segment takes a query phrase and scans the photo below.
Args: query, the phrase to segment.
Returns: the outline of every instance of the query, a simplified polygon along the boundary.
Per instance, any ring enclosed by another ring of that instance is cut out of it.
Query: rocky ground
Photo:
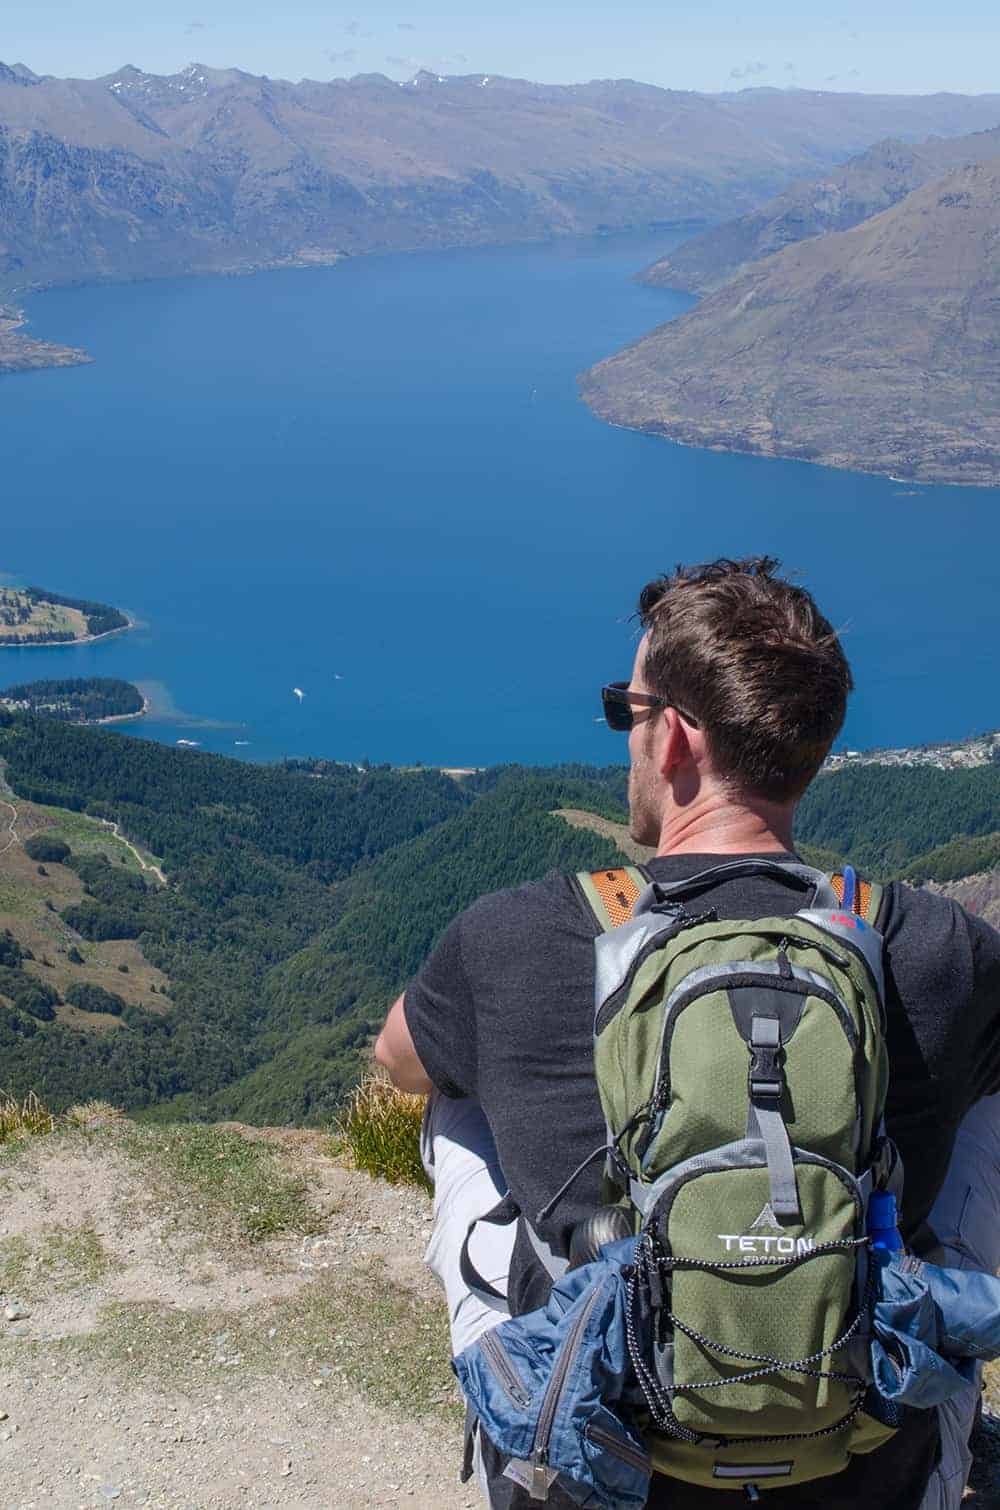
[[[75,1128],[0,1149],[0,1503],[4,1510],[85,1510],[111,1504],[181,1510],[253,1510],[413,1506],[417,1510],[473,1510],[479,1495],[457,1482],[462,1412],[449,1368],[442,1306],[420,1259],[429,1231],[430,1202],[422,1192],[375,1182],[347,1167],[322,1133],[227,1126],[212,1128],[138,1127],[94,1113]],[[975,1510],[1000,1504],[1000,1434],[989,1423],[978,1445],[976,1477],[966,1502]]]

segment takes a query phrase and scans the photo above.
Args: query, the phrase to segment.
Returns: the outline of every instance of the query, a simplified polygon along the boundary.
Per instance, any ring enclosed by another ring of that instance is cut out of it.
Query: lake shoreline
[[[890,466],[898,466],[898,460],[883,467],[866,466],[859,460],[840,459],[828,456],[812,457],[796,454],[791,450],[767,450],[739,445],[720,436],[710,439],[685,438],[681,433],[675,433],[670,422],[630,423],[621,419],[611,419],[581,389],[580,397],[596,421],[611,428],[642,435],[691,450],[743,457],[766,462],[791,462],[827,470],[886,480],[907,489],[923,489],[937,487],[958,487],[983,491],[998,491],[1000,479],[991,482],[943,472],[939,475],[903,477],[890,470]]]
[[[98,727],[137,720],[144,717],[151,711],[151,700],[144,694],[142,708],[134,712],[115,715],[109,715],[99,719],[82,721],[85,727]]]
[[[0,649],[22,650],[35,648],[53,650],[64,649],[93,644],[130,631],[137,627],[135,621],[129,618],[127,624],[97,635],[89,635],[77,639],[63,640],[13,642],[0,637]],[[121,715],[121,717],[134,717],[139,715]]]

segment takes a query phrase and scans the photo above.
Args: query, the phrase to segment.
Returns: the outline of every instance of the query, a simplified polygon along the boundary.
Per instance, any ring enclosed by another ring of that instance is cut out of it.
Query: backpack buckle
[[[748,1090],[751,1101],[780,1102],[785,1089],[784,1054],[780,1034],[780,1022],[774,1018],[753,1017],[750,1042],[751,1060],[748,1077]]]

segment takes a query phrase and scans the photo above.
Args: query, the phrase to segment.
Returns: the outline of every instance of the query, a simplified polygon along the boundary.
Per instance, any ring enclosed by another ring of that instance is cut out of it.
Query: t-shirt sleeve
[[[477,1096],[477,1043],[475,1002],[463,962],[462,947],[463,914],[452,923],[404,994],[404,1014],[413,1043],[424,1070],[437,1088],[450,1097]]]
[[[1000,1091],[1000,933],[986,921],[949,899],[925,889],[895,886],[890,889],[890,915],[885,933],[890,979],[897,990],[909,1025],[904,1035],[893,1045],[893,1022],[890,1016],[890,1058],[905,1063],[917,1055],[931,1078],[951,1088],[951,1099],[967,1108],[983,1097]]]
[[[973,964],[973,1010],[976,1022],[981,1025],[974,1061],[974,1099],[1000,1092],[1000,932],[978,917],[966,914],[969,929]]]

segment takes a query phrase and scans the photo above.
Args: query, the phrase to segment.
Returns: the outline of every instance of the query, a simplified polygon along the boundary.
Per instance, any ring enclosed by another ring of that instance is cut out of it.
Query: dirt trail
[[[317,1233],[250,1244],[220,1230],[195,1193],[170,1189],[128,1151],[114,1130],[38,1139],[14,1160],[0,1159],[0,1502],[8,1510],[75,1510],[113,1504],[194,1510],[301,1510],[404,1505],[426,1510],[472,1510],[478,1495],[458,1483],[461,1425],[458,1398],[442,1364],[438,1298],[419,1261],[429,1224],[429,1203],[423,1193],[386,1187],[335,1164],[318,1135],[244,1131],[278,1144],[286,1172],[306,1177],[320,1218]],[[408,1358],[397,1370],[390,1343],[396,1335]]]
[[[126,837],[121,833],[120,824],[116,821],[101,819],[99,821],[101,825],[112,832],[115,836],[134,856],[143,872],[153,873],[161,885],[167,886],[167,878],[163,870],[153,862],[147,862],[136,846]]]

